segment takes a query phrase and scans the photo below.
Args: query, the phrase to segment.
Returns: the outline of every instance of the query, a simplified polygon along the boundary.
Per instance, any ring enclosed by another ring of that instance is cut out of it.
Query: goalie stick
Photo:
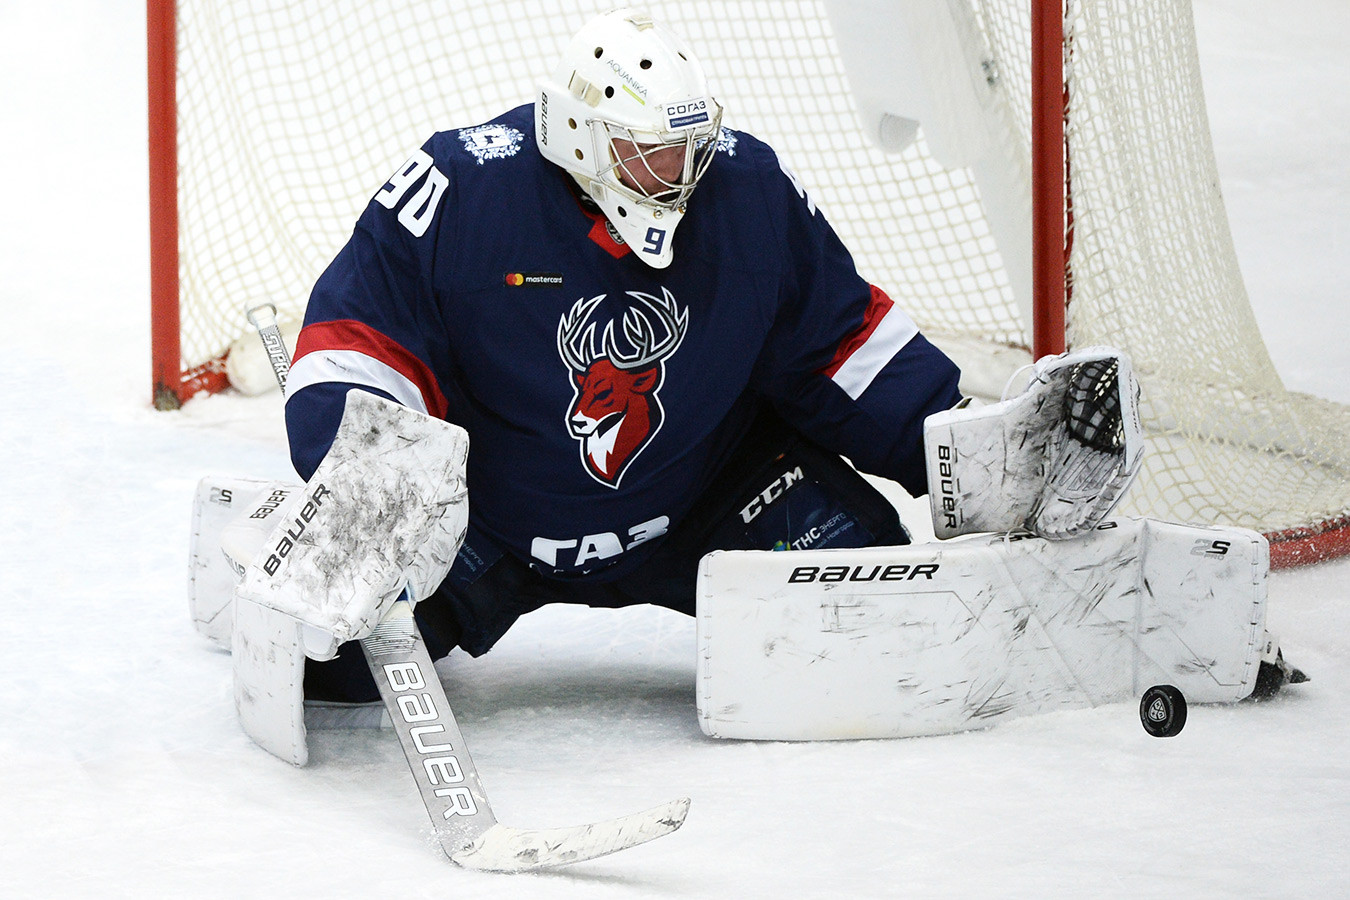
[[[544,830],[521,830],[497,823],[407,602],[399,601],[361,645],[389,712],[440,843],[451,860],[466,868],[511,872],[558,866],[610,854],[678,830],[691,803],[686,797],[643,812],[601,823]]]
[[[562,828],[527,830],[498,824],[408,603],[400,599],[360,644],[380,691],[438,839],[447,856],[461,867],[498,872],[517,872],[554,867],[595,858],[641,844],[679,829],[687,815],[691,800],[685,797],[635,814],[602,822]],[[275,306],[267,304],[248,310],[247,316],[262,338],[282,392],[285,388],[291,360],[277,331]]]

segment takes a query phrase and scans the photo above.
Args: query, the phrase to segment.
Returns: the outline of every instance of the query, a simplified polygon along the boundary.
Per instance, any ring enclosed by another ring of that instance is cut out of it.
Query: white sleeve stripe
[[[880,372],[919,332],[914,322],[896,306],[892,306],[865,342],[854,351],[832,376],[833,380],[855,401],[862,395]]]
[[[352,350],[323,350],[309,353],[299,359],[291,369],[287,381],[287,394],[288,398],[307,386],[320,383],[343,382],[379,389],[390,395],[401,404],[424,414],[429,414],[420,390],[412,381],[392,367],[366,354]]]

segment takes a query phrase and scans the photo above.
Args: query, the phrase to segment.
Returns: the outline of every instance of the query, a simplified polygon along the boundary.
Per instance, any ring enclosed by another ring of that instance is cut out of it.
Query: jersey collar
[[[567,181],[578,206],[591,223],[588,237],[612,257],[618,259],[631,253],[631,247],[625,243],[620,235],[597,205],[569,175]]]

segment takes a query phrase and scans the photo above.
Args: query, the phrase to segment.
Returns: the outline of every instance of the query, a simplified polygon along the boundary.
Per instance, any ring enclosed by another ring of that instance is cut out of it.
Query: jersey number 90
[[[432,157],[420,148],[392,175],[385,186],[373,198],[387,209],[393,210],[412,186],[421,181],[421,186],[402,207],[397,216],[399,222],[415,237],[422,237],[428,229],[439,202],[449,183],[448,177],[434,167]]]

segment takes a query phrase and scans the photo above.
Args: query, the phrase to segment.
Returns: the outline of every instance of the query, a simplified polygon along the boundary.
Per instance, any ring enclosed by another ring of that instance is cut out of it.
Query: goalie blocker
[[[468,444],[463,430],[362,391],[352,391],[330,452],[307,485],[207,477],[199,485],[194,505],[189,598],[194,623],[202,634],[232,651],[235,703],[243,729],[264,749],[299,766],[307,762],[304,698],[305,658],[331,659],[341,644],[366,637],[400,598],[415,602],[428,596],[443,579],[464,536],[468,513],[464,473]]]
[[[710,737],[791,740],[882,738],[938,734],[978,728],[1008,717],[1131,700],[1151,684],[1174,684],[1193,702],[1233,702],[1253,694],[1264,645],[1268,545],[1262,536],[1250,530],[1179,525],[1144,519],[1105,520],[1081,540],[1051,541],[1023,534],[975,537],[938,544],[793,553],[715,552],[704,558],[699,575],[697,703],[701,727]]]

